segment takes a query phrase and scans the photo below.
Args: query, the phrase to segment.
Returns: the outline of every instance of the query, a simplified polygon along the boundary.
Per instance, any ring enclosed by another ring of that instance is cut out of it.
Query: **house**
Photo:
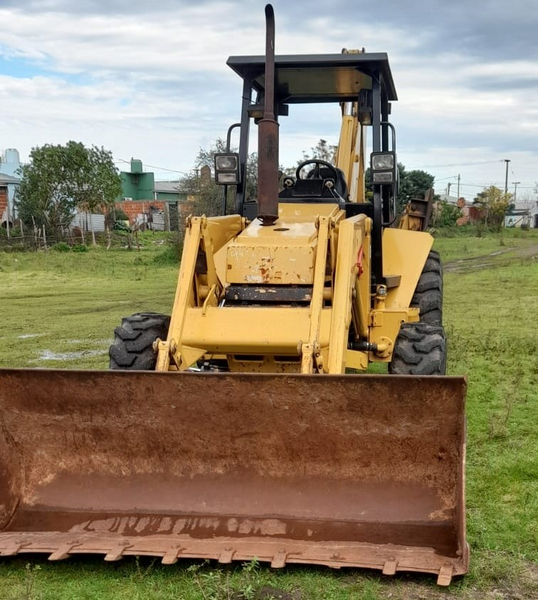
[[[124,171],[120,172],[122,188],[122,192],[118,201],[125,200],[129,201],[148,200],[154,199],[154,186],[155,184],[153,172],[144,172],[142,161],[137,159],[132,158],[130,164],[130,171]]]
[[[21,165],[18,149],[6,149],[2,154],[0,158],[0,223],[5,227],[9,218],[10,225],[13,226],[15,215],[14,199],[16,190],[20,182],[17,172]]]
[[[169,202],[187,202],[188,198],[186,192],[181,191],[181,182],[178,180],[170,180],[166,181],[156,181],[154,185],[154,200],[165,200]]]
[[[504,224],[505,227],[517,227],[538,228],[538,200],[534,200],[534,201],[520,205],[516,205],[505,217]]]
[[[123,211],[127,216],[131,224],[151,227],[155,229],[177,230],[179,226],[179,219],[183,217],[184,209],[188,202],[187,194],[180,191],[180,180],[160,181],[155,182],[154,173],[145,171],[141,160],[132,158],[130,164],[130,170],[121,172],[122,192],[116,203],[116,208]]]
[[[469,202],[463,197],[450,196],[446,194],[441,194],[440,197],[441,202],[446,202],[459,208],[461,212],[461,216],[457,220],[456,225],[460,226],[475,222],[484,218],[484,210],[481,208]]]

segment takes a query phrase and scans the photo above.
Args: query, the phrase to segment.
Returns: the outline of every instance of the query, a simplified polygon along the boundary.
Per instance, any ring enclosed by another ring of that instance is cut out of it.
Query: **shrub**
[[[67,252],[71,251],[71,248],[68,243],[61,241],[62,242],[58,242],[52,246],[52,249],[59,252]]]
[[[441,202],[440,211],[439,209],[435,218],[435,227],[440,228],[455,227],[458,219],[462,216],[461,209],[458,207],[448,203],[449,202]]]
[[[183,240],[181,235],[179,232],[175,232],[169,239],[166,247],[160,252],[153,257],[153,262],[158,265],[169,265],[171,264],[179,266],[183,245]]]

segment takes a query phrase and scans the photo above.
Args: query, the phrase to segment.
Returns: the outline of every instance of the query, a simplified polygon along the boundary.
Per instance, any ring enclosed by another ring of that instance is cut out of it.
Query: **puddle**
[[[108,353],[108,349],[104,350],[87,350],[72,352],[56,353],[49,350],[40,351],[39,358],[30,362],[49,361],[68,361],[96,356],[103,355]]]
[[[17,339],[28,339],[38,337],[44,334],[37,333],[33,333],[31,334],[25,334],[17,336]]]

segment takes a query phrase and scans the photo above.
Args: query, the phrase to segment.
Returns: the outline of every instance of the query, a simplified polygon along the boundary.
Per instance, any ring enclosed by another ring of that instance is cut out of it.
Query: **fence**
[[[21,234],[16,228],[8,238],[6,234],[0,234],[0,251],[21,250],[47,250],[60,243],[76,248],[83,246],[89,246],[93,243],[91,232],[83,232],[77,229],[63,232],[59,235],[50,235],[45,231],[38,229],[34,232]],[[122,247],[134,249],[141,246],[138,238],[139,232],[137,229],[129,231],[122,231],[108,230],[102,233],[95,233],[96,243],[100,246],[109,248],[112,247]]]

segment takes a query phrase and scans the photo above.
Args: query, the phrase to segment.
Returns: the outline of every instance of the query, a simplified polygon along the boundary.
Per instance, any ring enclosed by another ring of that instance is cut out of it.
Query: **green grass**
[[[114,328],[120,324],[121,317],[138,311],[149,310],[169,312],[174,294],[177,275],[177,265],[173,260],[162,236],[146,236],[140,250],[92,248],[89,252],[81,253],[74,252],[0,253],[0,302],[5,309],[4,320],[0,329],[0,365],[6,367],[106,368],[108,363],[106,354],[112,339]]]
[[[391,579],[363,570],[332,571],[324,568],[292,567],[277,571],[255,565],[220,567],[195,561],[180,562],[172,567],[162,567],[158,561],[126,559],[112,565],[94,557],[74,558],[54,565],[39,557],[3,559],[0,564],[0,599],[38,600],[129,599],[209,599],[269,598],[271,589],[282,590],[288,600],[325,599],[487,599],[507,598],[538,599],[538,344],[538,259],[538,233],[517,231],[477,238],[468,235],[435,240],[447,266],[445,278],[445,322],[449,343],[449,374],[467,374],[469,386],[467,404],[468,433],[467,481],[468,538],[471,545],[471,573],[447,590],[436,589],[434,577],[404,574]],[[178,268],[160,236],[145,235],[141,251],[93,249],[87,252],[0,253],[0,305],[4,311],[0,329],[0,367],[107,368],[107,348],[121,316],[142,310],[169,311],[175,289]]]

